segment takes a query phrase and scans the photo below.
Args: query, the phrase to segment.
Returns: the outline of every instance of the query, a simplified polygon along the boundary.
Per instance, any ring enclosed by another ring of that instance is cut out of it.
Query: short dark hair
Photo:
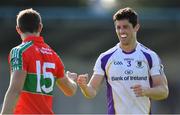
[[[17,25],[23,33],[28,32],[33,33],[38,31],[39,25],[41,23],[42,23],[40,14],[36,11],[31,8],[29,9],[27,9],[20,11],[18,15],[17,14],[17,18],[16,22],[17,20]]]
[[[116,12],[113,17],[113,21],[115,22],[117,20],[121,20],[125,19],[129,20],[129,21],[133,26],[134,27],[137,25],[138,21],[138,14],[132,9],[128,7],[121,9]]]

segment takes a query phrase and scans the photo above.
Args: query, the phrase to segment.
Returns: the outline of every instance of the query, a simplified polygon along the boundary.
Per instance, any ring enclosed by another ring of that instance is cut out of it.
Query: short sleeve
[[[153,53],[152,56],[152,68],[150,70],[150,75],[152,76],[164,74],[164,68],[163,64],[162,64],[160,59],[158,55],[155,53]]]
[[[94,74],[103,75],[105,75],[105,73],[103,69],[102,68],[102,63],[101,58],[102,60],[103,55],[101,54],[96,61],[95,65],[93,71],[94,69]]]
[[[65,69],[64,71],[64,65],[60,58],[59,59],[59,55],[56,62],[57,68],[57,78],[63,78],[64,77],[64,73]]]
[[[12,72],[16,70],[22,70],[27,71],[27,61],[24,59],[28,59],[26,58],[25,57],[23,54],[22,50],[21,50],[17,48],[13,48],[10,53],[8,59],[10,67],[10,68]]]

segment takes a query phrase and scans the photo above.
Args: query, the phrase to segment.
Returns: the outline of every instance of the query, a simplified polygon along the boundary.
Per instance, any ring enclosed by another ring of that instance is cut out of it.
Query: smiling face
[[[128,19],[124,19],[120,20],[116,20],[115,23],[115,27],[117,35],[121,44],[124,45],[129,45],[135,42],[136,42],[136,34],[139,28],[139,24],[136,24],[133,28],[133,26],[129,21]]]
[[[113,16],[113,20],[115,25],[116,32],[120,42],[120,45],[127,46],[127,45],[131,47],[135,46],[136,40],[136,35],[139,28],[138,19],[138,14],[132,9],[128,7],[121,9],[116,12]]]

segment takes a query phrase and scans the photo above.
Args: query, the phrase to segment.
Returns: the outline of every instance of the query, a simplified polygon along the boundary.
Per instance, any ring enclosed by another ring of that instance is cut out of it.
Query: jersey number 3
[[[55,69],[55,64],[54,63],[44,62],[42,66],[43,75],[41,77],[41,64],[39,60],[37,61],[36,62],[36,66],[37,80],[37,86],[36,91],[38,92],[42,92],[42,90],[46,93],[51,93],[49,92],[53,91],[54,81],[54,77],[52,73],[51,72],[47,72],[46,70],[47,68],[51,69]],[[45,86],[45,84],[41,86],[41,82],[40,84],[41,79],[47,79],[48,77],[51,81],[51,85],[48,87]]]

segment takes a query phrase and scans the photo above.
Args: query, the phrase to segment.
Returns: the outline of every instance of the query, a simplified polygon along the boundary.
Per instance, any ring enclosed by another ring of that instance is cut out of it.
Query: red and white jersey
[[[151,77],[155,76],[156,75],[163,74],[163,67],[157,54],[151,50],[143,46],[142,44],[138,43],[137,44],[136,48],[131,52],[124,52],[120,47],[119,42],[116,46],[105,52],[101,54],[97,60],[95,65],[94,68],[94,74],[102,75],[105,76],[106,81],[107,85],[107,92],[108,110],[108,114],[146,114],[150,113],[150,99],[147,97],[136,97],[136,96],[131,88],[133,85],[138,84],[142,85],[144,87],[151,87]]]
[[[14,111],[15,114],[53,114],[52,107],[52,98],[53,98],[52,94],[54,87],[55,82],[57,78],[61,78],[64,77],[64,66],[61,60],[57,54],[45,43],[42,37],[30,36],[29,36],[18,46],[13,48],[10,53],[9,58],[10,67],[12,72],[18,70],[23,70],[27,72],[27,74],[22,92],[21,93],[19,99],[15,108]]]

